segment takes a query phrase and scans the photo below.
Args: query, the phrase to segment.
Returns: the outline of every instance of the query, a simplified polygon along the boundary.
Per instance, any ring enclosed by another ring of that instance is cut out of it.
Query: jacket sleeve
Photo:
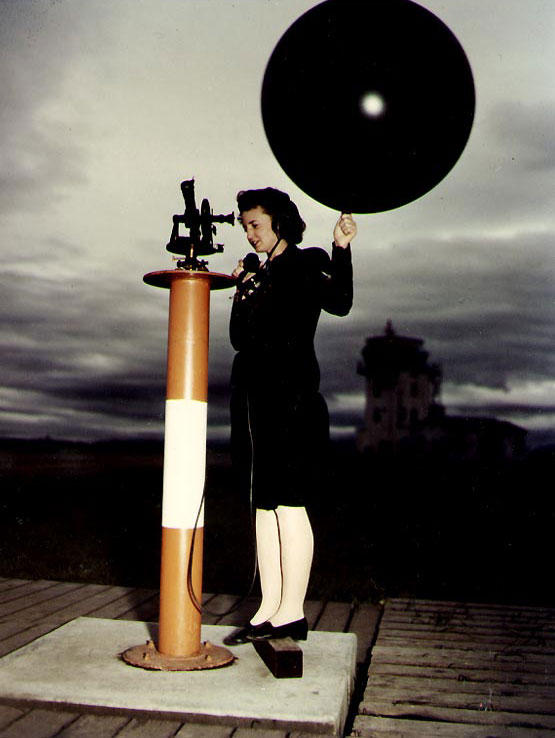
[[[327,269],[323,271],[324,280],[322,290],[322,308],[327,312],[339,316],[344,316],[349,313],[353,302],[353,278],[352,257],[350,245],[344,249],[334,245],[332,249],[332,256],[328,263]]]

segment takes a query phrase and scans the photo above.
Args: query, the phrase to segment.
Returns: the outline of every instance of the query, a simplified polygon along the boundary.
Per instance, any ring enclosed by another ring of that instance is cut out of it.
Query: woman
[[[238,280],[230,321],[230,339],[237,353],[233,365],[231,383],[232,452],[245,486],[249,487],[256,513],[257,555],[262,595],[260,607],[247,625],[225,638],[226,646],[268,638],[291,637],[297,640],[306,640],[308,628],[303,609],[313,556],[313,534],[305,506],[314,487],[314,470],[321,462],[329,432],[329,421],[325,402],[319,392],[320,373],[314,349],[314,336],[321,309],[336,315],[346,315],[351,308],[353,294],[350,243],[357,230],[351,215],[342,214],[335,227],[331,259],[323,248],[298,249],[305,227],[296,206],[284,192],[271,188],[239,192],[237,197],[240,219],[249,242],[257,254],[266,255],[266,262],[255,271],[246,257],[249,273],[241,260],[233,274]]]

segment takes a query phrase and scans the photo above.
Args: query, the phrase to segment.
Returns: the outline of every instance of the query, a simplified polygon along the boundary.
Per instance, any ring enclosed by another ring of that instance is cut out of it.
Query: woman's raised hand
[[[335,226],[333,236],[335,245],[341,248],[346,248],[350,243],[357,233],[357,227],[355,221],[350,213],[342,213],[339,218]]]

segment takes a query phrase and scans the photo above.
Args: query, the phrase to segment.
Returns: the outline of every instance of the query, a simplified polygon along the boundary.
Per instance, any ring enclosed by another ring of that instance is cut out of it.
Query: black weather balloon
[[[441,181],[457,162],[468,140],[474,116],[475,94],[471,68],[461,45],[447,26],[432,13],[409,0],[327,0],[305,13],[291,25],[275,47],[265,71],[261,99],[263,123],[270,146],[282,168],[305,193],[333,209],[359,213],[385,211],[402,206],[424,195]]]

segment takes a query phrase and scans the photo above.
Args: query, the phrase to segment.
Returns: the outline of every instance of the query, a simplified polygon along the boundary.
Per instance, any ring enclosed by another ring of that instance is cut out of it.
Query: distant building
[[[423,339],[398,335],[389,320],[382,335],[369,337],[363,349],[357,372],[366,378],[366,402],[363,425],[357,432],[357,447],[362,453],[394,454],[405,452],[428,454],[441,453],[443,457],[473,459],[488,457],[505,459],[520,455],[524,452],[526,431],[510,423],[489,418],[448,417],[439,399],[442,377],[441,365],[429,362],[429,353],[423,347]]]
[[[396,451],[403,440],[412,437],[421,423],[442,409],[437,400],[441,384],[441,370],[438,364],[429,364],[428,352],[423,349],[424,340],[417,338],[398,336],[389,320],[384,335],[369,337],[362,351],[362,359],[358,367],[358,373],[366,377],[366,403],[363,427],[358,431],[357,444],[360,451]]]

